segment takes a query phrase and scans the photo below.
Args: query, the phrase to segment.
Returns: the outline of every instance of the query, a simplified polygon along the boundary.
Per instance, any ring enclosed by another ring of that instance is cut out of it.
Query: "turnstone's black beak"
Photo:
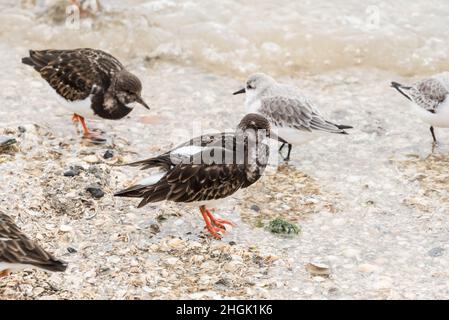
[[[241,88],[243,89],[237,91],[232,94],[235,95],[241,94],[246,92],[245,88]]]
[[[150,110],[150,107],[145,103],[143,99],[139,96],[138,98],[137,96],[136,102],[142,105],[149,110]]]

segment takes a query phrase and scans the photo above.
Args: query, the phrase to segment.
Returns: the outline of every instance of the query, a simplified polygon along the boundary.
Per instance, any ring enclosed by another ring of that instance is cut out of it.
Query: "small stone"
[[[366,264],[360,264],[358,267],[358,271],[366,273],[369,273],[377,271],[379,268],[378,266],[370,264],[364,263]]]
[[[237,244],[236,243],[235,241],[231,241],[230,240],[229,245],[233,246]]]
[[[72,254],[77,252],[77,250],[75,248],[71,247],[67,247],[67,251]]]
[[[178,238],[173,238],[175,239],[170,239],[167,243],[168,246],[173,249],[181,249],[179,248],[183,247],[184,241]]]
[[[99,160],[97,156],[95,155],[88,155],[83,158],[83,161],[88,162],[86,163],[94,164],[99,162]]]
[[[79,172],[72,169],[70,169],[66,171],[62,174],[66,177],[73,177],[79,175]]]
[[[443,255],[445,250],[444,248],[439,247],[435,247],[428,251],[428,255],[432,257],[438,257]]]
[[[109,159],[113,157],[114,155],[113,151],[112,150],[108,150],[104,153],[103,158],[105,159]]]
[[[86,191],[90,193],[94,198],[98,199],[102,198],[105,194],[101,189],[100,187],[96,186],[90,186],[86,188]]]
[[[41,287],[36,287],[35,289],[34,287],[33,294],[37,296],[43,293],[44,291],[45,293],[45,289]]]
[[[26,128],[22,126],[18,126],[18,129],[20,133],[25,133],[26,132]]]
[[[61,225],[59,229],[62,232],[69,232],[73,231],[73,228],[71,226],[67,225]]]
[[[84,169],[83,167],[76,165],[75,166],[71,166],[70,169],[64,172],[63,175],[67,177],[73,177],[79,175],[81,171],[85,170]]]
[[[155,234],[160,232],[160,226],[156,223],[154,223],[150,225],[150,229],[152,233],[156,233]]]
[[[260,211],[260,207],[254,204],[252,206],[251,204],[251,208],[250,206],[251,210],[252,210],[256,212],[259,212]]]
[[[307,263],[305,266],[306,269],[310,274],[311,275],[315,277],[329,277],[330,273],[331,275],[331,270],[329,266],[325,264],[319,263]]]

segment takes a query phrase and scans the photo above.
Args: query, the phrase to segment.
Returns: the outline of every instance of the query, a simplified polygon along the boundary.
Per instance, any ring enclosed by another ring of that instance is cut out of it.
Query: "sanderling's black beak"
[[[143,99],[139,96],[138,98],[137,96],[136,102],[142,105],[149,110],[150,110],[150,107],[145,103]]]
[[[246,92],[245,88],[242,88],[242,89],[235,92],[232,94],[235,95],[242,94]]]

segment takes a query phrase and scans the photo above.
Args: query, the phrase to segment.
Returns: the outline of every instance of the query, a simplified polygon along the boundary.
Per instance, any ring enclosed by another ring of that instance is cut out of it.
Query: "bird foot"
[[[219,240],[222,238],[222,234],[226,234],[226,229],[225,225],[229,225],[234,226],[235,224],[229,221],[223,219],[219,219],[214,217],[209,210],[207,210],[205,206],[201,206],[200,209],[202,215],[206,225],[205,227],[213,237]]]
[[[216,227],[212,225],[206,225],[205,227],[209,232],[215,239],[220,240],[222,239],[222,235],[219,233],[225,234],[226,232],[226,230],[218,227]]]
[[[226,229],[225,225],[229,225],[234,227],[237,225],[231,221],[225,220],[226,219],[215,218],[210,211],[206,209],[206,213],[209,218],[211,223],[215,226],[221,229],[226,230]]]
[[[436,141],[435,140],[432,144],[432,147],[431,152],[434,153],[436,148],[437,150],[439,147],[439,143]]]
[[[10,275],[10,271],[8,269],[6,270],[0,271],[0,278],[9,276]]]
[[[93,132],[83,133],[83,139],[89,140],[89,142],[91,142],[95,144],[101,144],[106,142],[108,140],[100,135],[102,134],[95,133]]]

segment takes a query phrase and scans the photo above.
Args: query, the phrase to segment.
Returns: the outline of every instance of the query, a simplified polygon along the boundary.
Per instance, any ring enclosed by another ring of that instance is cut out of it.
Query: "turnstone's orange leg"
[[[225,229],[225,225],[235,226],[235,223],[232,222],[227,220],[216,218],[215,218],[209,210],[205,209],[206,213],[210,220],[213,225],[222,229]]]
[[[80,122],[83,128],[83,134],[84,138],[85,138],[100,142],[105,141],[105,139],[100,136],[96,134],[91,132],[88,128],[85,121],[84,117],[81,116],[77,114],[74,114],[72,118],[72,121],[75,122]]]
[[[225,230],[217,226],[218,227],[213,226],[210,220],[208,213],[208,211],[204,205],[199,207],[204,220],[206,224],[205,228],[210,232],[213,237],[219,240],[220,240],[222,236],[218,232],[225,233]]]

